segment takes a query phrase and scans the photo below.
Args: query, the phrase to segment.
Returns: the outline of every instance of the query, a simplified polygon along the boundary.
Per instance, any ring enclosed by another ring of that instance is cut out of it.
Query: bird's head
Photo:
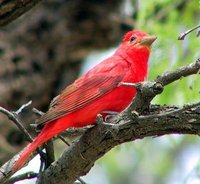
[[[126,45],[131,48],[144,49],[142,48],[150,49],[150,48],[152,44],[156,39],[158,37],[154,36],[151,36],[148,34],[142,31],[136,30],[132,30],[134,31],[130,31],[126,33],[123,39],[123,44]]]
[[[126,58],[126,60],[130,62],[143,63],[147,63],[149,58],[150,50],[152,44],[156,39],[158,37],[154,36],[151,36],[148,34],[142,31],[138,30],[134,30],[126,33],[123,39],[122,43],[119,48],[116,52],[116,54],[118,54],[124,58]]]

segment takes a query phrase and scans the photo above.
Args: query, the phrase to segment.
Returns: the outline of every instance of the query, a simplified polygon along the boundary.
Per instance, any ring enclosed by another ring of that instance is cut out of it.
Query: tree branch
[[[185,36],[186,36],[193,31],[199,28],[200,28],[200,25],[198,25],[196,26],[181,34],[178,38],[178,40],[184,40]],[[200,31],[198,31],[197,36],[199,36]]]
[[[150,103],[153,98],[158,94],[162,92],[162,87],[183,77],[198,73],[200,66],[200,61],[199,59],[193,64],[185,66],[173,72],[166,73],[160,76],[153,82],[144,82],[137,86],[138,93],[128,108],[118,115],[118,116],[114,121],[115,125],[108,127],[100,124],[90,129],[76,142],[67,150],[63,154],[63,155],[46,170],[44,171],[43,175],[38,182],[38,184],[44,183],[52,184],[56,183],[63,184],[67,182],[69,184],[74,183],[77,178],[87,173],[92,167],[97,159],[101,157],[113,147],[122,143],[150,136],[161,136],[161,135],[178,133],[185,134],[199,134],[200,128],[200,103],[185,106],[181,108],[179,107],[157,106],[151,106],[148,110],[148,114],[143,114],[143,107]]]
[[[63,154],[59,159],[52,164],[42,173],[40,179],[36,182],[39,184],[56,184],[62,184],[66,183],[70,184],[74,183],[76,179],[85,174],[91,169],[97,159],[101,157],[113,147],[122,143],[144,138],[145,137],[154,136],[152,137],[175,133],[184,134],[194,134],[199,135],[200,129],[200,104],[198,103],[190,105],[186,105],[182,107],[168,106],[150,105],[151,100],[158,94],[162,92],[163,87],[175,81],[187,76],[194,74],[198,74],[200,69],[200,60],[198,59],[195,63],[180,68],[175,71],[166,73],[161,75],[154,81],[146,81],[133,86],[137,88],[137,94],[129,106],[115,118],[110,126],[106,126],[105,124],[99,124],[87,130],[80,139],[73,143]],[[16,159],[15,157],[2,166],[0,170],[0,182],[2,183],[7,181],[8,177],[13,174],[12,165]]]
[[[63,184],[72,184],[79,177],[86,174],[91,169],[94,164],[94,162],[115,146],[125,142],[127,142],[146,137],[153,136],[153,137],[158,136],[169,134],[179,133],[184,134],[199,134],[200,130],[200,108],[199,104],[196,108],[177,112],[178,107],[158,107],[152,106],[150,110],[152,117],[150,116],[145,117],[145,115],[141,116],[135,117],[135,115],[130,116],[125,119],[118,120],[118,124],[109,128],[103,125],[98,125],[93,128],[89,130],[75,143],[67,150],[63,154],[63,155],[46,170],[44,171],[43,178],[37,184],[56,184],[54,183]],[[162,112],[162,116],[156,118],[157,112]],[[168,114],[167,112],[172,111],[176,112]],[[115,136],[114,137],[112,132],[114,132]]]
[[[18,115],[23,109],[31,104],[31,101],[29,101],[29,102],[23,105],[15,112],[11,112],[6,109],[2,107],[0,107],[0,112],[4,114],[14,123],[15,123],[15,124],[25,136],[28,141],[31,142],[32,142],[33,139],[26,129],[24,127],[20,121],[20,118],[19,120]]]
[[[7,182],[10,184],[14,184],[16,182],[27,179],[31,179],[37,177],[38,175],[38,173],[30,172],[26,172],[28,173],[24,173],[20,175],[10,178],[11,179]]]
[[[33,7],[42,0],[14,0],[10,1],[4,0],[0,0],[0,26],[3,26],[7,24],[16,19],[29,10]]]
[[[171,72],[167,72],[157,77],[156,81],[161,83],[164,87],[165,86],[175,81],[184,77],[186,77],[190,75],[197,74],[200,72],[200,58],[198,58],[195,63],[193,63],[189,65],[184,66],[180,68],[175,71]]]

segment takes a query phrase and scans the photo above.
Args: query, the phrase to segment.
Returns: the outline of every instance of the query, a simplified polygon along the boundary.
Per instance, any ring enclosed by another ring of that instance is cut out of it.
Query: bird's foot
[[[112,121],[106,121],[106,118],[108,115],[105,117],[105,122],[103,116],[101,114],[97,114],[96,120],[97,118],[96,123],[96,124],[103,125],[105,125],[107,127],[111,127],[117,125],[113,123],[109,123]],[[110,115],[109,114],[109,116],[110,116]]]
[[[97,124],[105,126],[107,128],[107,132],[110,132],[113,138],[116,139],[117,139],[117,135],[118,131],[119,131],[118,126],[117,124],[104,122],[103,117],[101,114],[98,114],[97,117],[97,122],[96,120]]]
[[[113,123],[116,117],[119,113],[120,112],[110,111],[104,111],[101,113],[106,114],[105,119],[104,117],[105,123],[112,124],[112,121]]]

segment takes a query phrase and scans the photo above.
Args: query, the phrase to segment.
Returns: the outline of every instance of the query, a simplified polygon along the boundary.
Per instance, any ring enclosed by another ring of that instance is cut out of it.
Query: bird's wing
[[[39,119],[38,119],[37,123],[39,127],[44,125],[46,123],[50,122],[70,113],[78,110],[84,107],[103,96],[117,86],[122,80],[123,76],[115,75],[117,76],[110,76],[102,75],[98,76],[94,75],[93,77],[88,78],[85,81],[81,78],[82,81],[80,83],[78,80],[74,83],[65,88],[61,94],[54,99],[50,105],[50,109]]]

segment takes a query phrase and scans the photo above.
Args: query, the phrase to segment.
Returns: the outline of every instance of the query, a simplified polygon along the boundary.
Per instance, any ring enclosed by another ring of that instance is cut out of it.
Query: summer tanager
[[[144,81],[147,75],[148,65],[148,59],[149,57],[151,44],[155,41],[156,37],[148,34],[142,31],[134,30],[126,33],[120,46],[112,56],[106,59],[68,86],[56,97],[50,105],[50,109],[37,121],[40,126],[44,126],[42,130],[36,138],[20,153],[19,158],[12,169],[17,170],[23,166],[33,151],[45,142],[57,134],[61,133],[62,131],[72,127],[81,127],[95,123],[96,115],[106,111],[111,111],[120,112],[126,108],[136,94],[136,90],[132,87],[121,85],[121,82],[128,82],[135,83]]]

